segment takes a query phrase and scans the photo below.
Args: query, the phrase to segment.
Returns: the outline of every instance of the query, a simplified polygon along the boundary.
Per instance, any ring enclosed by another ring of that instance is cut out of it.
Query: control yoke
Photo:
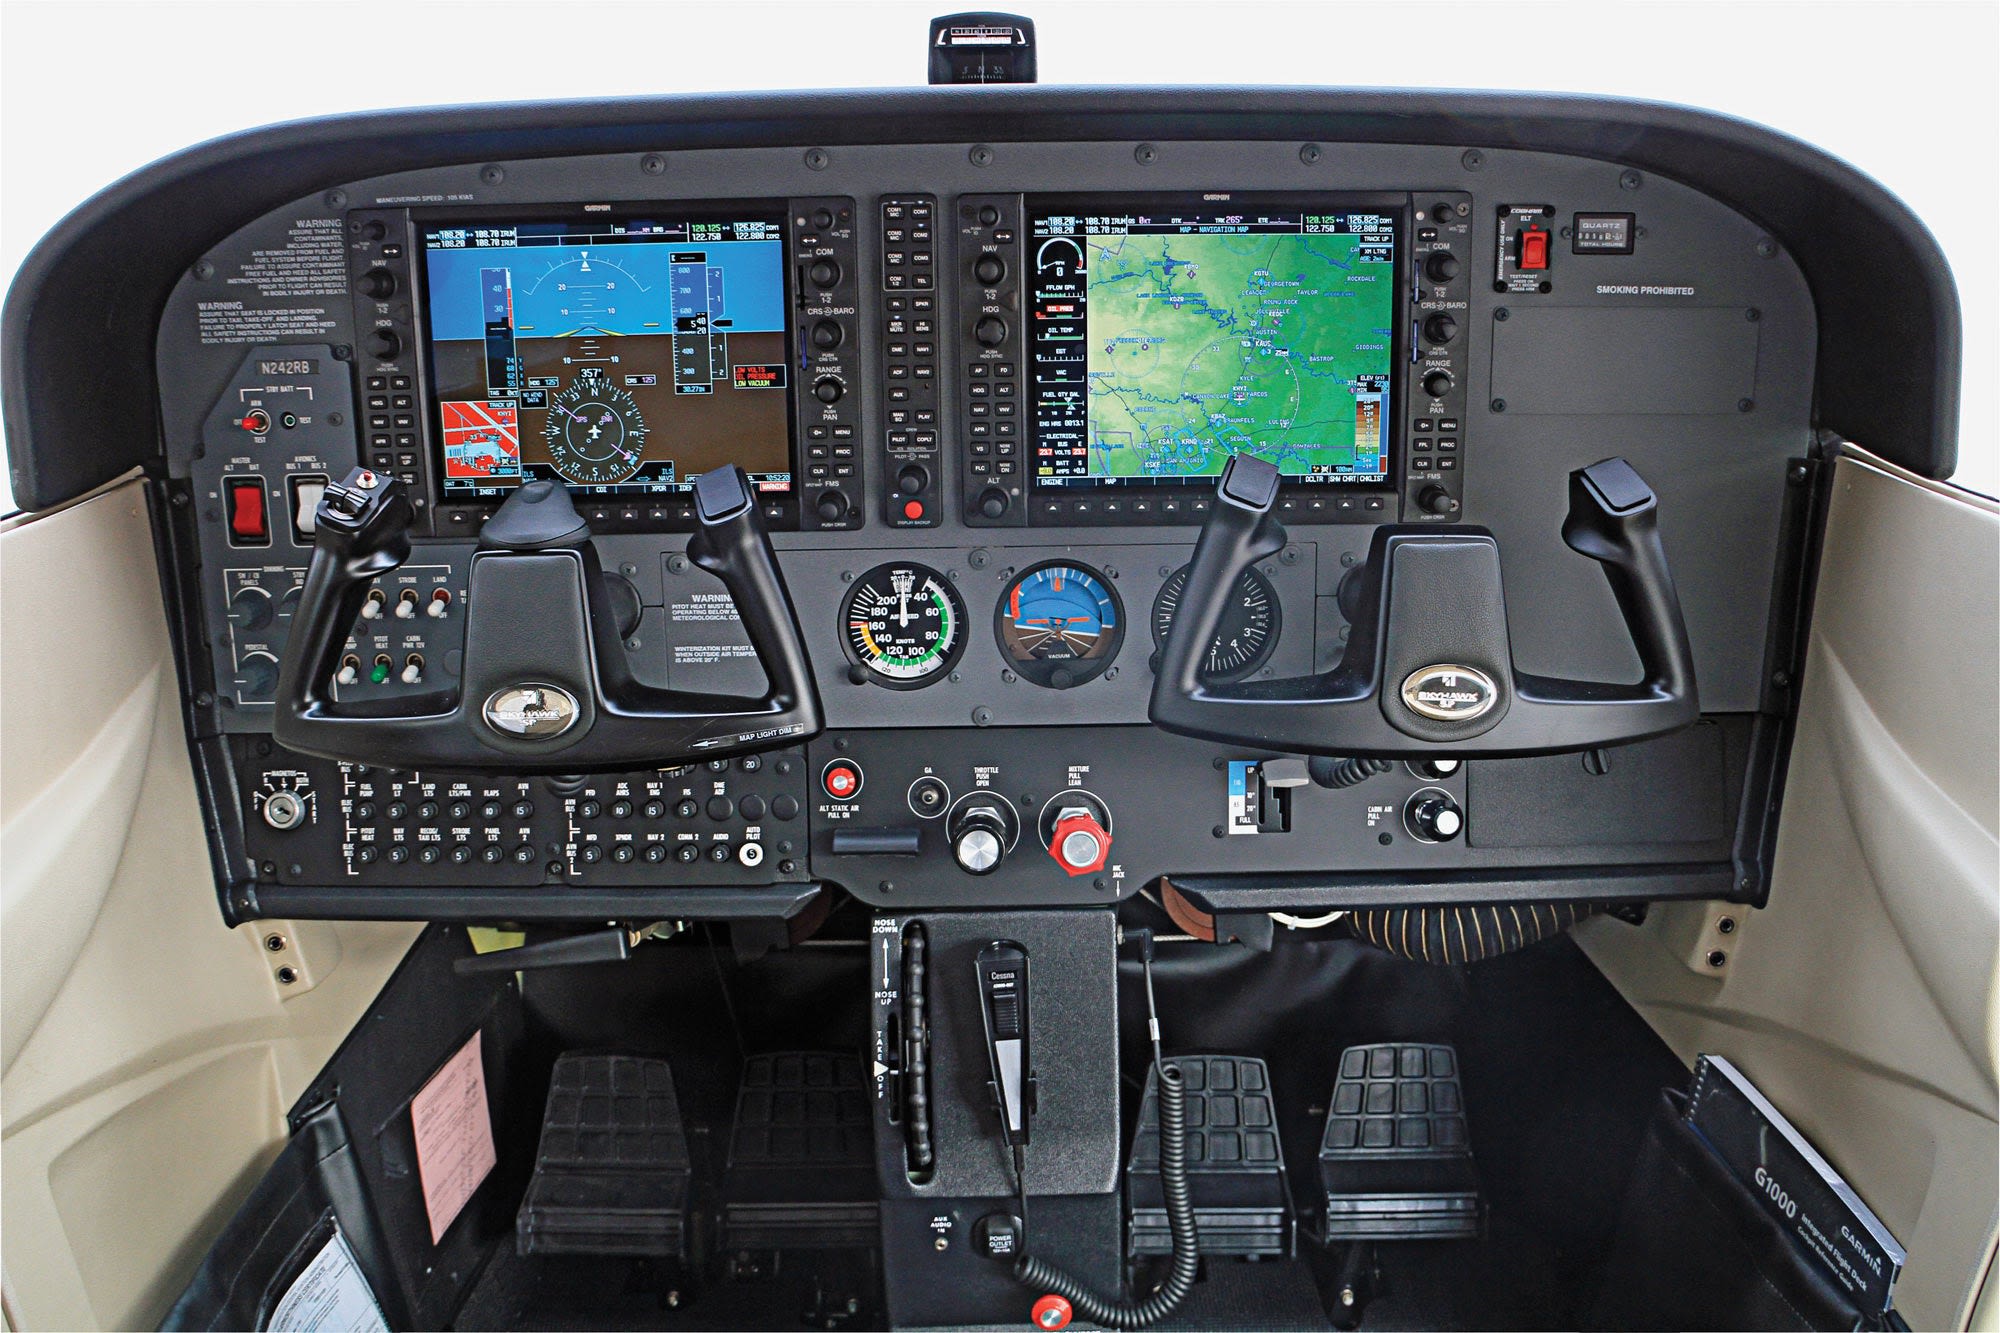
[[[1322,675],[1223,685],[1201,680],[1201,661],[1226,611],[1229,592],[1246,568],[1286,546],[1286,529],[1273,515],[1281,474],[1270,462],[1239,453],[1227,463],[1196,547],[1184,596],[1161,654],[1149,708],[1150,720],[1168,731],[1229,743],[1308,754],[1500,756],[1572,751],[1628,742],[1673,731],[1698,719],[1699,702],[1687,633],[1658,529],[1656,495],[1624,458],[1607,459],[1571,473],[1563,539],[1572,549],[1601,563],[1642,664],[1644,678],[1632,685],[1535,676],[1513,668],[1496,539],[1484,529],[1384,525],[1376,530],[1367,563],[1354,572],[1340,599],[1351,624],[1340,664]]]
[[[731,595],[767,680],[762,698],[658,689],[633,679],[621,638],[621,603],[612,596],[585,523],[562,487],[542,480],[520,486],[483,527],[468,575],[464,657],[456,688],[390,702],[350,703],[331,696],[345,642],[374,580],[398,568],[410,555],[411,504],[396,479],[361,468],[327,488],[316,512],[316,544],[279,677],[274,735],[286,747],[327,757],[403,768],[436,767],[465,771],[586,771],[669,766],[800,742],[820,732],[823,714],[794,612],[745,473],[732,465],[702,474],[693,485],[700,526],[687,545],[691,561],[719,578]]]

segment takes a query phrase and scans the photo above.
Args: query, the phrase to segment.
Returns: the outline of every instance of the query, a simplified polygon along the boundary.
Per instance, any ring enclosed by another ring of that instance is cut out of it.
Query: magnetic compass
[[[648,429],[631,394],[613,383],[599,370],[589,367],[551,400],[544,432],[552,466],[564,480],[577,485],[610,485],[626,480],[641,468]]]

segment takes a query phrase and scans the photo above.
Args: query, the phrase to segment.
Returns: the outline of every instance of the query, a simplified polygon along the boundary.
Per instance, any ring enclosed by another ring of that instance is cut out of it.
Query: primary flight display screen
[[[444,501],[496,498],[527,480],[552,479],[583,495],[655,495],[686,491],[699,473],[734,461],[762,492],[787,492],[792,484],[783,217],[736,210],[669,216],[426,222],[421,229],[431,381]]]
[[[1395,208],[1331,207],[1322,202],[1208,197],[1165,201],[1061,197],[1029,199],[1027,250],[1031,304],[1030,373],[1035,430],[1031,478],[1038,489],[1200,484],[1218,475],[1232,452],[1250,452],[1277,464],[1289,484],[1380,484],[1389,474],[1400,217]]]

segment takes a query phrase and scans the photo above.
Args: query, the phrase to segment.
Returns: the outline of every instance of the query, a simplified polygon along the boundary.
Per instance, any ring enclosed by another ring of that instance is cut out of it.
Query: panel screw
[[[488,164],[480,169],[480,178],[482,182],[490,186],[496,186],[504,182],[506,175],[505,169],[497,164]]]
[[[170,503],[177,508],[186,508],[191,502],[191,498],[185,491],[176,491],[171,496]]]
[[[664,173],[667,165],[665,157],[658,154],[647,154],[641,160],[640,167],[644,174],[656,176]]]
[[[326,205],[332,208],[340,208],[346,205],[349,198],[343,190],[336,189],[328,192],[325,197]]]
[[[1495,413],[1504,413],[1507,409],[1507,405],[1505,400],[1500,398],[1494,398],[1490,404],[1490,410]]]
[[[1745,314],[1746,321],[1751,322],[1758,322],[1761,318],[1761,310],[1755,307],[1746,309]]]
[[[978,548],[969,553],[967,560],[968,565],[975,570],[982,570],[986,568],[991,558],[989,552],[984,548]]]
[[[285,937],[278,933],[272,933],[265,938],[264,945],[269,952],[283,952],[287,944]]]
[[[1461,156],[1461,164],[1464,169],[1470,171],[1477,171],[1484,168],[1486,161],[1483,152],[1477,149],[1466,149]]]
[[[1158,154],[1155,146],[1149,143],[1141,143],[1134,150],[1135,161],[1142,165],[1151,165],[1157,158]]]
[[[1287,566],[1296,566],[1302,558],[1302,553],[1295,547],[1288,546],[1280,553],[1279,558],[1280,563]]]
[[[1767,237],[1759,240],[1755,247],[1756,252],[1760,257],[1769,258],[1774,257],[1777,253],[1776,243],[1771,239]]]
[[[1216,825],[1212,827],[1212,837],[1219,839],[1223,838],[1227,835],[1224,826]]]
[[[1609,772],[1612,763],[1610,753],[1602,748],[1595,748],[1584,752],[1581,763],[1584,770],[1594,776],[1604,776]]]
[[[667,566],[670,572],[677,575],[685,573],[689,564],[686,555],[677,553],[668,557]]]
[[[194,266],[193,273],[194,277],[199,280],[207,280],[213,277],[216,271],[212,262],[203,259]]]
[[[816,148],[807,150],[803,158],[805,165],[810,169],[816,171],[822,171],[828,168],[831,162],[830,154],[824,149]]]
[[[1340,564],[1344,567],[1351,567],[1357,563],[1357,556],[1352,552],[1343,552],[1340,558]]]
[[[1393,842],[1393,835],[1386,831],[1378,834],[1378,844],[1385,846],[1390,846]]]
[[[886,895],[895,891],[895,885],[893,881],[887,880],[879,881],[878,890]]]
[[[1619,183],[1621,189],[1629,191],[1637,190],[1642,187],[1644,180],[1640,171],[1628,169],[1620,174]]]
[[[1499,307],[1494,310],[1493,319],[1497,322],[1504,322],[1511,318],[1511,312],[1509,308],[1505,307]]]
[[[1322,148],[1317,143],[1308,143],[1301,146],[1299,156],[1302,162],[1308,165],[1314,164],[1321,158]]]
[[[1018,678],[1015,673],[1010,670],[1003,670],[1001,678],[1004,684],[1015,684]]]
[[[1739,413],[1750,413],[1754,408],[1754,400],[1746,397],[1739,400],[1737,406]]]
[[[297,970],[290,966],[284,966],[277,969],[275,975],[280,984],[290,986],[298,980]]]
[[[1721,950],[1714,950],[1707,953],[1706,962],[1711,968],[1720,969],[1726,964],[1726,954]]]
[[[990,725],[993,720],[993,716],[989,708],[983,706],[974,709],[971,714],[971,719],[976,726],[984,727]]]
[[[994,150],[989,146],[982,144],[974,145],[969,151],[968,156],[969,162],[976,167],[985,167],[991,165],[994,159]]]
[[[212,707],[215,702],[214,696],[207,691],[197,692],[194,702],[197,708],[206,709]]]
[[[1737,923],[1734,918],[1725,916],[1718,919],[1716,925],[1718,933],[1726,935],[1731,934],[1735,931]]]

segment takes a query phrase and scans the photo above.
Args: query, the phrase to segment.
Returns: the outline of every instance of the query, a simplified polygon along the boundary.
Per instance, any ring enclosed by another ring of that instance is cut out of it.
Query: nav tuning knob
[[[1411,836],[1422,842],[1437,843],[1455,840],[1463,830],[1464,818],[1462,810],[1448,793],[1436,788],[1426,788],[1414,794],[1405,807],[1405,825]]]

